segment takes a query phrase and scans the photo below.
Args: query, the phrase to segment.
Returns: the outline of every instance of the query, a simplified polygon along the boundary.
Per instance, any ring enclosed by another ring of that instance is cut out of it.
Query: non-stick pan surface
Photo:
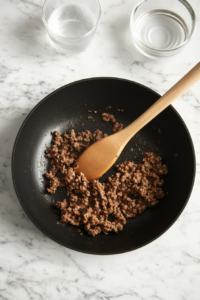
[[[53,205],[56,201],[60,201],[66,198],[65,188],[58,189],[56,193],[51,195],[46,192],[49,182],[44,175],[49,168],[48,162],[44,155],[46,147],[51,146],[52,133],[57,130],[64,132],[74,128],[76,132],[88,129],[94,132],[97,128],[111,135],[111,124],[103,122],[101,116],[101,112],[111,112],[117,120],[126,126],[132,122],[157,100],[160,96],[150,89],[131,81],[115,78],[93,78],[71,83],[53,92],[40,102],[30,113],[22,125],[15,142],[13,151],[12,166],[13,181],[18,198],[24,210],[35,225],[50,238],[68,248],[91,254],[115,254],[130,251],[146,245],[164,233],[176,220],[183,210],[189,198],[193,186],[195,174],[195,153],[190,135],[183,121],[176,111],[172,106],[169,107],[146,126],[128,143],[118,161],[132,160],[136,162],[141,162],[144,152],[151,151],[162,156],[164,163],[168,165],[169,173],[164,178],[164,190],[166,194],[156,207],[147,209],[143,214],[134,219],[128,219],[127,223],[122,232],[105,235],[103,233],[93,237],[89,236],[81,225],[82,235],[78,232],[78,228],[69,224],[63,225],[59,223],[60,213]],[[113,167],[101,178],[101,182],[116,171]],[[87,120],[88,115],[93,115],[93,120]],[[98,114],[87,112],[97,110]],[[118,113],[117,108],[125,110]],[[113,107],[109,110],[105,109],[109,106]]]

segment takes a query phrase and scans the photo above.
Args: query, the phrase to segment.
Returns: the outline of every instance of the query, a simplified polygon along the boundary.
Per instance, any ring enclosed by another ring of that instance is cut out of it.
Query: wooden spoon
[[[76,171],[78,173],[83,172],[88,180],[93,180],[98,178],[102,176],[115,162],[118,158],[124,148],[131,138],[142,128],[161,112],[167,107],[176,99],[186,91],[200,79],[200,61],[196,66],[179,81],[167,92],[136,120],[124,129],[103,139],[96,142],[87,149],[82,154],[77,161],[79,166]]]

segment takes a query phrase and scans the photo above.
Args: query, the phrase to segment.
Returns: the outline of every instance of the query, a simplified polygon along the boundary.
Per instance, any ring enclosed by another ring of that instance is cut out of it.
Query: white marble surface
[[[1,0],[0,19],[0,299],[33,299],[120,300],[141,299],[184,300],[200,300],[200,135],[200,82],[193,87],[173,104],[184,119],[191,133],[196,151],[197,159],[197,172],[195,184],[191,198],[186,208],[178,220],[165,234],[155,241],[139,250],[125,254],[105,257],[88,255],[69,250],[57,244],[42,234],[29,220],[21,208],[13,188],[11,177],[11,155],[14,140],[18,130],[29,111],[45,96],[54,90],[67,83],[84,78],[98,76],[113,76],[135,80],[157,91],[162,94],[185,73],[198,62],[200,50],[200,0],[190,0],[197,14],[197,28],[195,36],[190,45],[179,55],[164,62],[160,62],[149,60],[138,53],[133,46],[128,25],[130,12],[136,0],[101,0],[102,10],[102,17],[94,41],[88,50],[84,53],[70,57],[58,53],[49,46],[41,19],[41,12],[42,0]]]

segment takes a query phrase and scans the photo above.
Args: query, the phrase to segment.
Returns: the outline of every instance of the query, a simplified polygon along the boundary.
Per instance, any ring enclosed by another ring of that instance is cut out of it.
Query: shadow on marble
[[[120,55],[119,59],[120,59],[122,63],[132,63],[133,61],[140,62],[144,62],[151,61],[153,60],[149,58],[140,53],[135,46],[133,40],[131,33],[129,21],[130,15],[128,14],[123,16],[122,15],[121,19],[117,18],[117,20],[113,23],[111,27],[111,31],[112,39],[115,40],[116,46]]]
[[[33,56],[40,58],[45,56],[47,59],[49,55],[52,56],[56,54],[61,54],[55,50],[50,44],[46,30],[42,21],[41,18],[29,18],[27,17],[23,22],[19,23],[16,24],[12,33],[13,42],[15,45],[15,51],[19,56],[24,58],[28,57]]]

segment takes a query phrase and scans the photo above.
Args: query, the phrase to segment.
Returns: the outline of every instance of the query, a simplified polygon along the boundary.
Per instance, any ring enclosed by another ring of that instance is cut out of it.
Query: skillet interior
[[[51,144],[52,136],[51,132],[59,131],[64,132],[74,127],[76,132],[88,129],[94,132],[97,128],[111,135],[111,124],[103,122],[100,114],[107,111],[114,114],[115,118],[126,126],[132,122],[157,100],[160,96],[153,91],[135,82],[116,78],[93,78],[79,81],[65,86],[50,94],[33,109],[24,122],[17,136],[13,150],[12,171],[14,184],[17,195],[22,206],[29,217],[38,228],[48,236],[57,242],[69,248],[86,253],[97,254],[112,254],[121,253],[136,249],[154,240],[166,231],[178,217],[184,208],[189,198],[193,185],[195,174],[195,155],[191,137],[183,121],[174,108],[170,106],[140,131],[127,145],[117,162],[132,160],[136,162],[141,162],[144,152],[151,151],[162,156],[169,169],[169,174],[164,177],[164,190],[167,194],[156,207],[147,209],[142,215],[134,219],[129,219],[122,232],[105,235],[100,234],[94,238],[90,236],[81,228],[84,234],[80,236],[78,228],[69,224],[63,225],[59,223],[60,212],[53,207],[53,203],[66,197],[65,188],[61,188],[53,195],[49,195],[45,190],[49,183],[44,174],[50,166],[44,156],[45,148]],[[105,180],[110,174],[114,174],[115,169],[111,168],[100,180]],[[98,114],[88,113],[88,110],[97,110]],[[86,119],[90,115],[94,115],[94,121]],[[108,105],[112,106],[112,110],[105,110]],[[118,112],[116,108],[121,108],[125,112]]]

